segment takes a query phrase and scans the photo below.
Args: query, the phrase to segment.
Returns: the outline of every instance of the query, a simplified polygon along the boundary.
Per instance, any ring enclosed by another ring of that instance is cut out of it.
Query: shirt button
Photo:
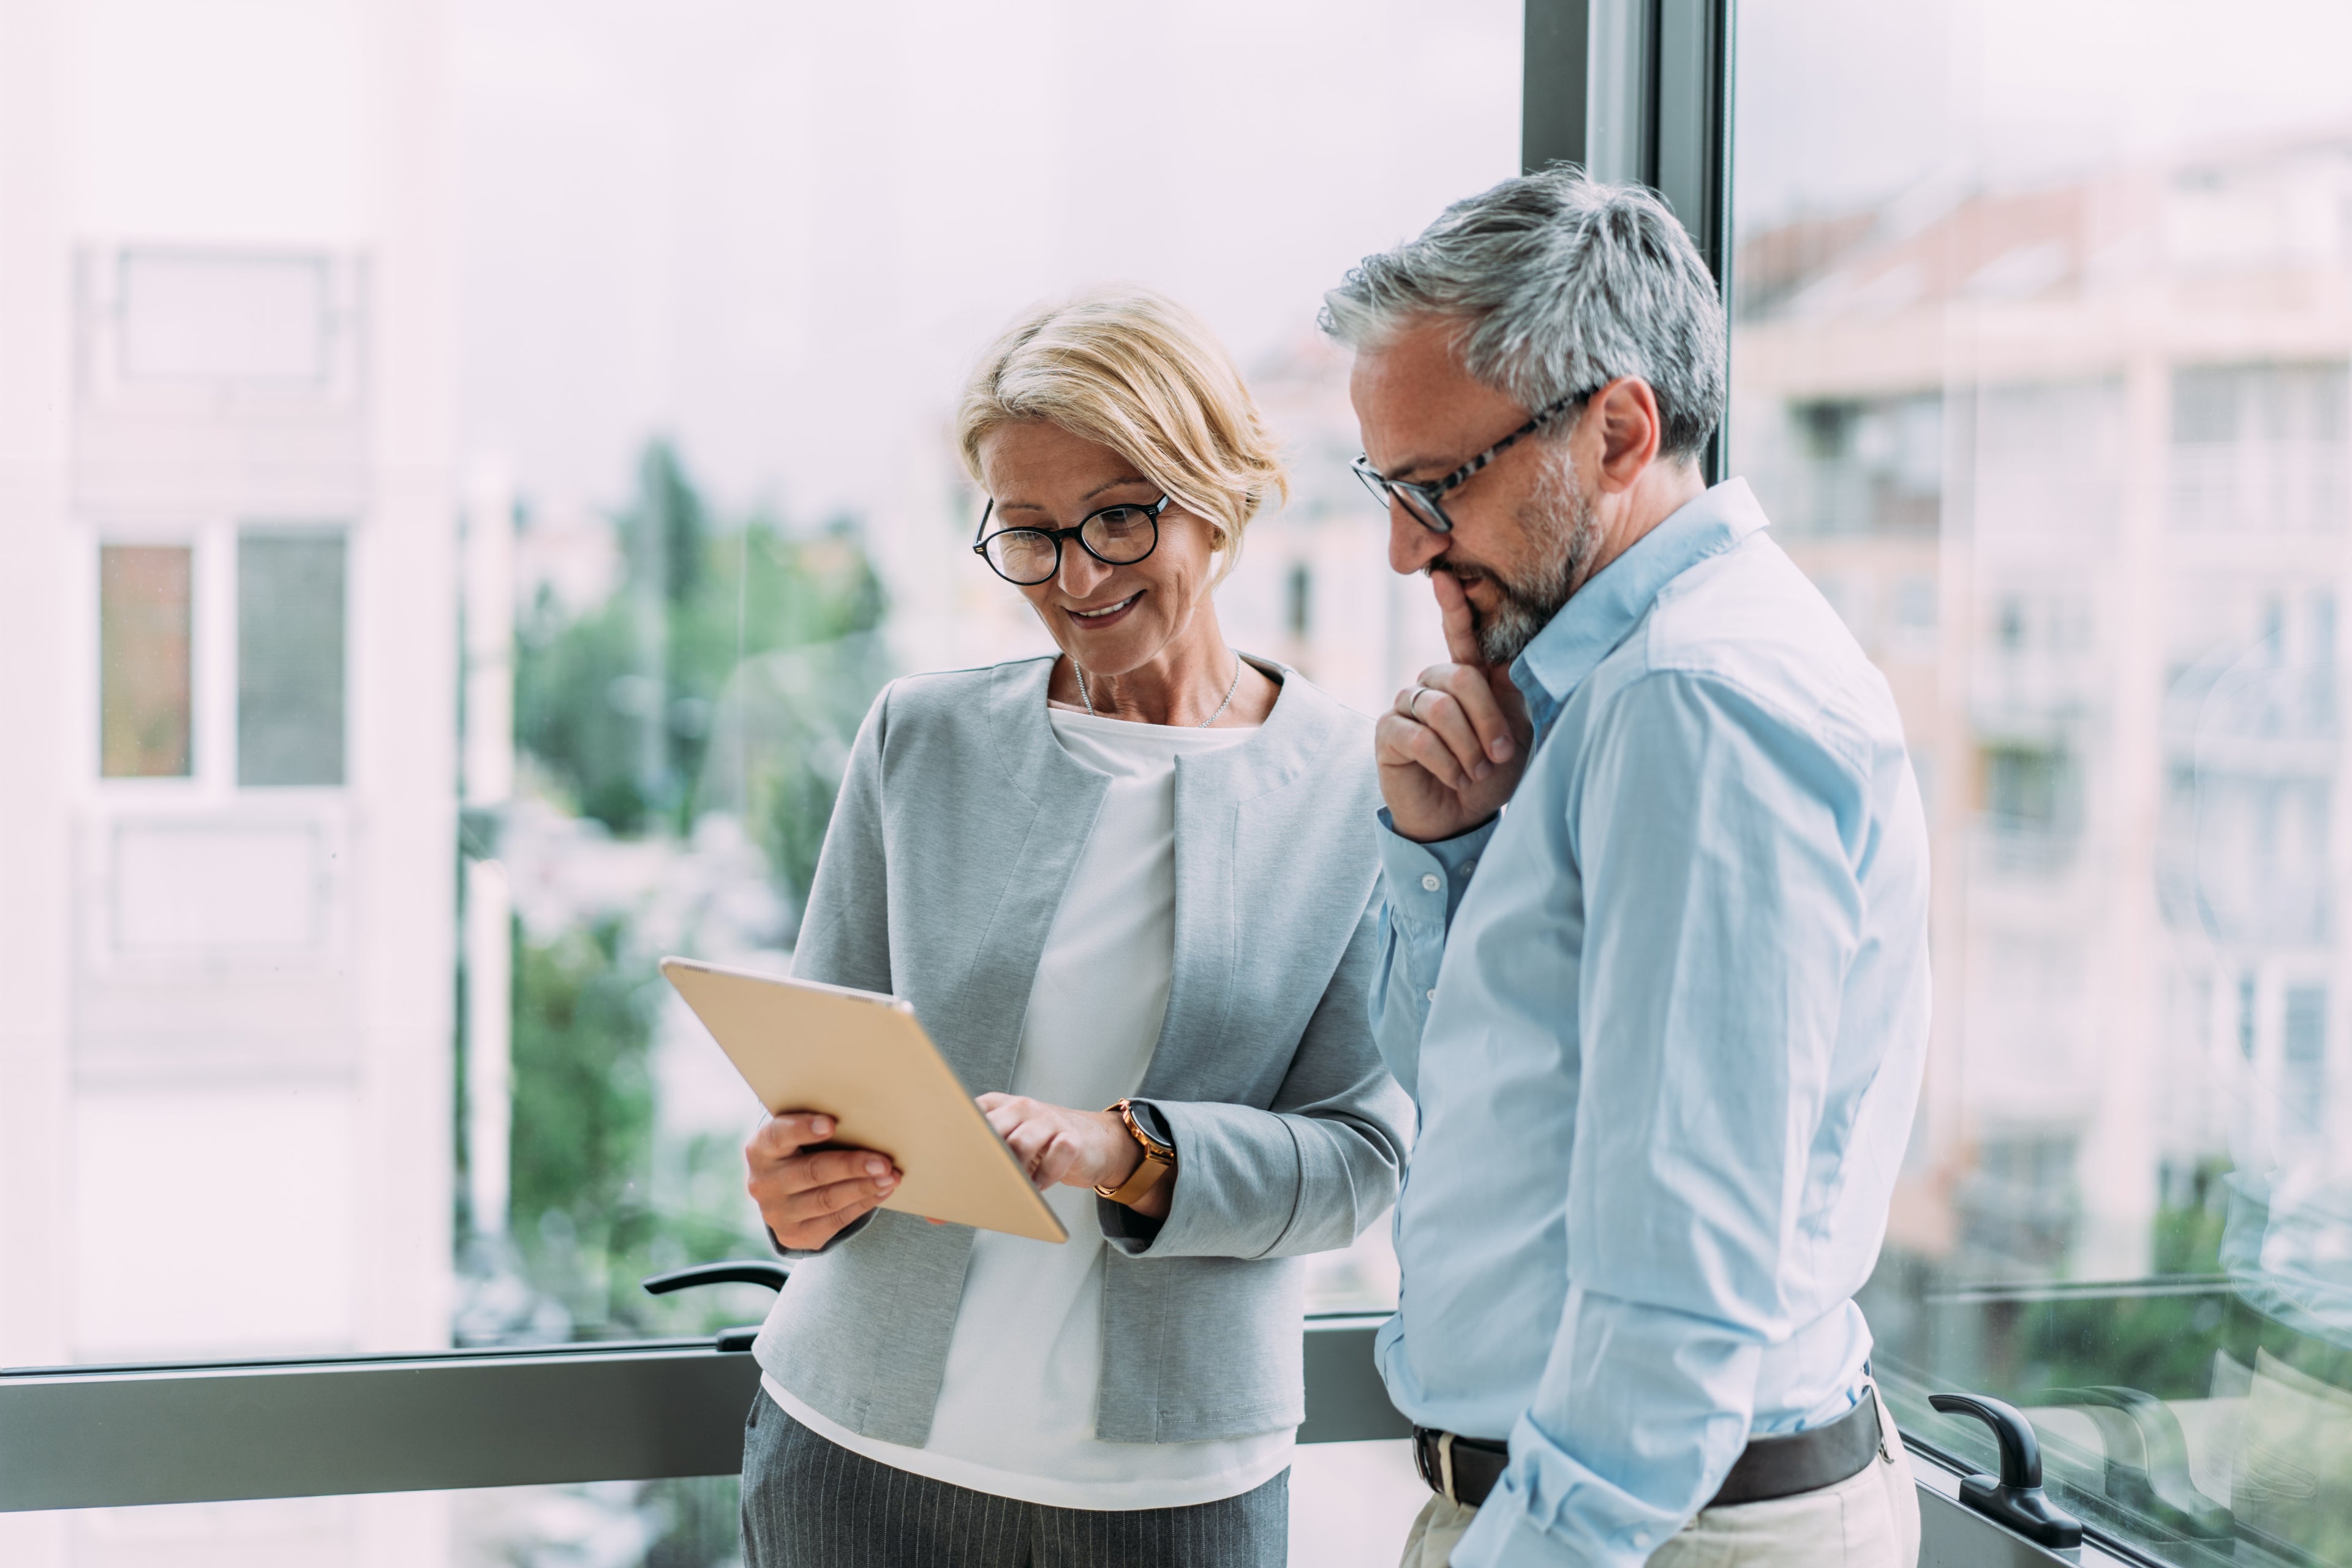
[[[1433,873],[1427,873],[1421,879],[1423,888],[1426,890],[1433,892],[1439,890],[1442,885],[1440,877]]]
[[[1435,993],[1433,987],[1425,993],[1425,999],[1430,1002],[1433,1003],[1435,996]]]
[[[1478,863],[1475,857],[1465,861],[1461,868],[1462,875],[1468,876],[1474,873]]]

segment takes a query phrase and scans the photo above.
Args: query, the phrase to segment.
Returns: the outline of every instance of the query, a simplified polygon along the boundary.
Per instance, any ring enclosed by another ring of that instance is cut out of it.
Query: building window
[[[139,250],[126,253],[121,259],[121,373],[126,380],[316,384],[326,378],[329,307],[326,264],[319,258]]]
[[[1790,406],[1796,428],[1801,489],[1789,498],[1795,505],[1789,521],[1792,531],[1805,535],[1932,534],[1940,523],[1945,409],[1940,393],[1892,397],[1797,403]]]
[[[2264,364],[2182,368],[2173,377],[2170,458],[2173,526],[2187,531],[2289,533],[2335,532],[2342,529],[2347,499],[2345,464],[2352,421],[2347,413],[2347,367],[2337,364]]]
[[[247,530],[239,538],[237,573],[237,778],[244,786],[341,785],[345,778],[346,542],[340,532]]]
[[[2014,830],[2050,831],[2071,826],[2075,815],[2072,798],[2073,771],[2065,753],[2053,749],[2025,744],[2000,744],[1984,748],[1985,814],[1999,826]]]
[[[2283,1049],[2284,1079],[2283,1101],[2303,1132],[2316,1133],[2325,1126],[2326,1028],[2326,988],[2322,985],[2290,985],[2285,992]]]
[[[187,777],[192,772],[192,549],[184,545],[103,545],[100,550],[100,774],[106,778]]]

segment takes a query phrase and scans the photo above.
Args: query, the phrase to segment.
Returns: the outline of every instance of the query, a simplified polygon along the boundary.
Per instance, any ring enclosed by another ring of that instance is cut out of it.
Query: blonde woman
[[[1072,1233],[1061,1247],[878,1210],[897,1174],[878,1154],[827,1148],[824,1117],[774,1117],[748,1144],[749,1188],[779,1247],[801,1258],[755,1346],[763,1374],[746,1437],[742,1523],[752,1568],[1284,1563],[1289,1452],[1302,1411],[1300,1255],[1346,1246],[1396,1196],[1406,1100],[1381,1066],[1367,1024],[1375,873],[1370,725],[1281,665],[1236,655],[1221,634],[1212,593],[1253,514],[1284,488],[1273,444],[1237,372],[1201,321],[1159,295],[1125,290],[1053,307],[1024,319],[989,351],[965,390],[956,425],[965,466],[988,498],[971,563],[1026,597],[1059,655],[897,681],[877,700],[857,739],[814,879],[795,973],[908,999]]]

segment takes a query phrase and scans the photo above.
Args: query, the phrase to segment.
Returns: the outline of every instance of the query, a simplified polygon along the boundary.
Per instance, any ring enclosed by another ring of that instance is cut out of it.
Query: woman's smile
[[[1145,590],[1139,590],[1114,603],[1091,610],[1069,607],[1066,612],[1082,628],[1091,631],[1105,629],[1123,620],[1144,595]]]

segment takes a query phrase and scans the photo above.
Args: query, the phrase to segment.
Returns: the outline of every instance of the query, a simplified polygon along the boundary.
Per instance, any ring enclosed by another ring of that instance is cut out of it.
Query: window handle
[[[725,1283],[749,1283],[781,1290],[789,1278],[790,1265],[774,1260],[734,1260],[696,1265],[644,1279],[640,1285],[648,1294],[660,1295],[703,1285]]]
[[[2105,1495],[2168,1531],[2194,1540],[2226,1541],[2235,1537],[2232,1511],[2199,1490],[2189,1470],[2186,1438],[2178,1418],[2168,1405],[2145,1392],[2123,1386],[2097,1386],[2055,1391],[2052,1403],[2081,1407],[2099,1428],[2105,1458]]]
[[[745,1259],[696,1265],[644,1279],[640,1286],[649,1294],[659,1295],[706,1285],[727,1283],[756,1284],[781,1291],[789,1278],[790,1265],[780,1261]],[[714,1348],[722,1352],[748,1352],[760,1330],[758,1325],[723,1329],[714,1335]]]
[[[2080,1547],[2084,1535],[2080,1521],[2051,1502],[2043,1490],[2039,1445],[2031,1425],[2018,1410],[2002,1401],[1968,1394],[1940,1393],[1929,1395],[1929,1405],[1940,1413],[1972,1415],[1991,1428],[2000,1448],[2000,1477],[1979,1474],[1964,1477],[1959,1485],[1962,1503],[2042,1545],[2062,1549]]]

